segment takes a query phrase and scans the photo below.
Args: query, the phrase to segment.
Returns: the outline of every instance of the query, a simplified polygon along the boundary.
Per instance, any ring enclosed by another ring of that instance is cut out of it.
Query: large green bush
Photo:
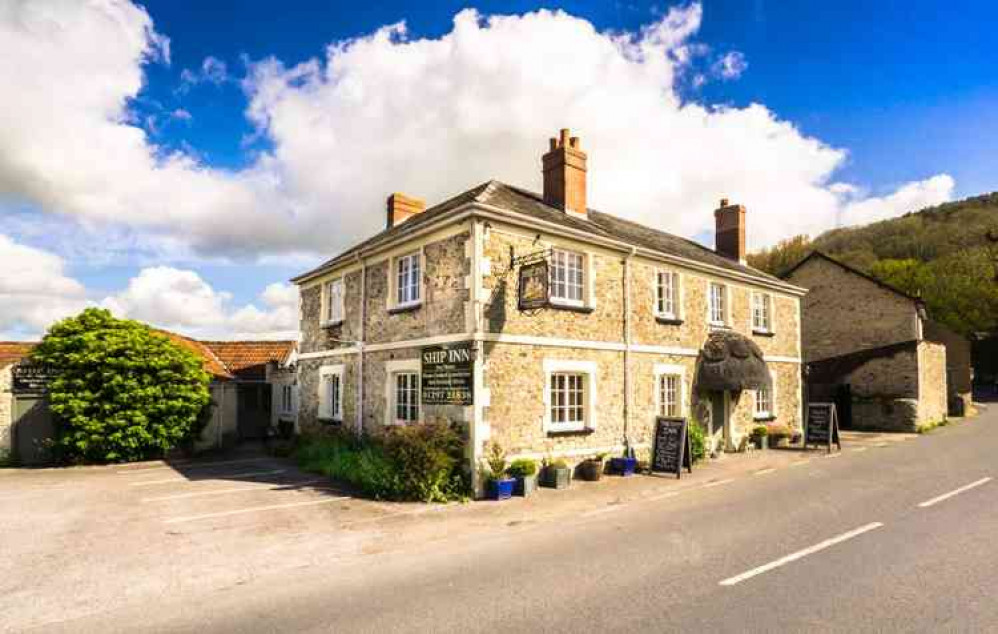
[[[688,426],[688,432],[690,439],[692,458],[692,462],[698,462],[704,459],[706,454],[706,436],[702,425],[696,419],[692,419]]]
[[[56,373],[49,385],[49,400],[57,428],[53,444],[54,455],[64,462],[120,462],[160,457],[167,451],[195,437],[203,426],[206,414],[210,412],[209,378],[197,356],[139,322],[114,318],[109,311],[91,308],[53,325],[32,355],[33,360],[51,368]]]
[[[442,502],[466,498],[469,492],[469,484],[463,470],[464,442],[457,426],[443,423],[429,423],[389,429],[383,434],[358,438],[346,433],[336,433],[306,438],[301,443],[296,455],[301,469],[325,474],[333,479],[353,485],[365,494],[378,499],[409,501]]]

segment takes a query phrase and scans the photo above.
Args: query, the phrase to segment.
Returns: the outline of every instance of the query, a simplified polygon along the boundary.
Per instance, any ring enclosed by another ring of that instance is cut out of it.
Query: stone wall
[[[821,257],[812,257],[795,271],[787,280],[809,290],[803,301],[803,344],[805,361],[812,361],[919,338],[917,313],[914,301],[887,289],[868,279]]]
[[[918,424],[922,425],[937,422],[946,418],[948,413],[947,400],[947,351],[944,345],[923,340],[918,346],[919,390]]]
[[[946,376],[949,414],[953,416],[961,416],[970,411],[973,379],[972,358],[972,349],[971,342],[966,338],[932,321],[928,321],[925,325],[925,336],[927,340],[943,344],[946,349]]]
[[[11,392],[12,386],[12,371],[13,365],[10,364],[0,368],[0,459],[9,454],[13,449],[12,425],[13,423],[13,397]]]

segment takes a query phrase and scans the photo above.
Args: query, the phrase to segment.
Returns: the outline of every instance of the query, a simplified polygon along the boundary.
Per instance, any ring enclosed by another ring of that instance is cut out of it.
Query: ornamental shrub
[[[521,458],[512,461],[507,471],[508,475],[515,478],[522,478],[532,476],[537,473],[537,465],[536,461],[528,458]]]
[[[201,431],[210,413],[209,375],[202,369],[202,362],[196,355],[138,321],[115,319],[108,310],[88,308],[79,315],[55,323],[32,353],[32,360],[51,368],[55,374],[49,385],[49,403],[57,429],[52,445],[54,457],[63,462],[80,463],[124,462],[160,457],[169,450],[195,438]]]
[[[704,459],[706,454],[706,448],[705,433],[702,426],[697,420],[693,419],[688,426],[688,433],[690,438],[692,458],[693,462],[698,462]]]

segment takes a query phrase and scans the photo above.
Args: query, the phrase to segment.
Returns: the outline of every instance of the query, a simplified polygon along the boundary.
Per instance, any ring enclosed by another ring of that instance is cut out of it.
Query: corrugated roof
[[[476,202],[602,237],[673,256],[736,272],[770,282],[786,284],[783,280],[718,254],[714,251],[691,240],[661,231],[597,210],[589,209],[586,218],[569,215],[562,210],[547,204],[539,194],[493,180],[477,186],[429,209],[402,224],[386,230],[350,248],[319,266],[292,279],[295,283],[323,272],[352,257],[357,253],[404,236],[417,230],[449,211],[468,203]]]

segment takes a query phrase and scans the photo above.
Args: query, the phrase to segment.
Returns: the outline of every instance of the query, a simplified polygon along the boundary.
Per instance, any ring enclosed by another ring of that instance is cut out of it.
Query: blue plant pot
[[[636,470],[637,460],[636,458],[628,458],[620,457],[618,458],[612,458],[611,463],[612,471],[617,474],[623,476],[633,476]]]
[[[489,481],[488,486],[489,498],[495,500],[506,500],[512,497],[516,479],[502,479],[500,480],[493,480]]]

